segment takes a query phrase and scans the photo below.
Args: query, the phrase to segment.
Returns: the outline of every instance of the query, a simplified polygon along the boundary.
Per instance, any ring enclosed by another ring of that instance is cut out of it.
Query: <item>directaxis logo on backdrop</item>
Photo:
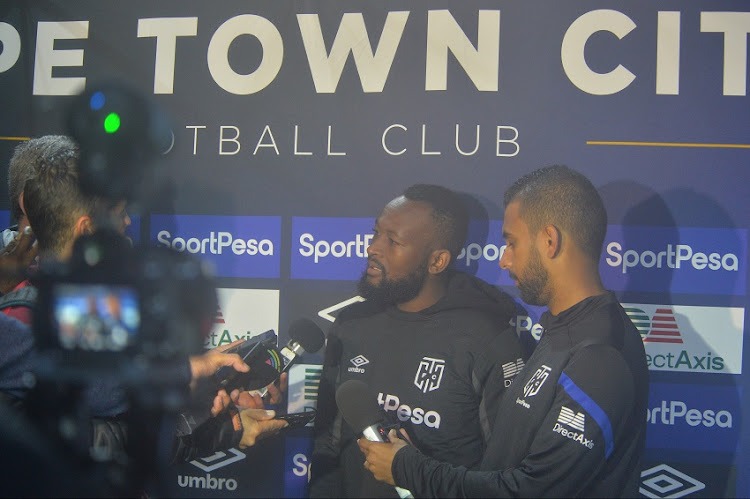
[[[189,215],[152,215],[151,220],[151,240],[162,246],[193,254],[212,265],[215,274],[219,277],[278,278],[280,265],[281,217],[223,216]]]
[[[205,348],[212,348],[228,344],[236,340],[250,338],[271,329],[278,333],[279,309],[279,290],[242,289],[218,288],[217,293],[219,304],[213,327],[205,341]]]
[[[744,309],[727,307],[705,307],[670,305],[622,304],[629,317],[641,334],[646,351],[647,362],[650,370],[705,373],[741,374],[744,321]]]
[[[646,447],[654,449],[671,449],[696,451],[734,453],[737,449],[740,429],[740,395],[738,389],[733,386],[668,384],[660,383],[650,383],[649,400],[647,411],[647,432]]]
[[[745,295],[746,290],[745,280],[747,265],[747,230],[621,226],[610,226],[606,235],[600,270],[605,284],[609,289],[618,290],[663,292],[701,294]]]

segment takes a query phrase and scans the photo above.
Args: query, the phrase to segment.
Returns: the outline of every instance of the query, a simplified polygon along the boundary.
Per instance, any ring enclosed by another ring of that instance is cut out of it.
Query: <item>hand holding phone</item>
[[[303,412],[290,414],[277,415],[274,419],[283,420],[290,424],[285,428],[288,429],[299,428],[305,426],[309,423],[313,421],[316,415],[316,411],[314,409],[310,409]]]

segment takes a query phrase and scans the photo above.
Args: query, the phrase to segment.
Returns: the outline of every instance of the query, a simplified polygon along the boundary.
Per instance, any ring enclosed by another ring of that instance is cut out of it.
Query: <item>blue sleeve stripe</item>
[[[578,403],[596,422],[599,426],[602,432],[605,443],[605,457],[609,458],[613,450],[614,445],[613,440],[612,427],[609,418],[600,406],[584,392],[563,372],[558,381],[558,382],[574,401]]]

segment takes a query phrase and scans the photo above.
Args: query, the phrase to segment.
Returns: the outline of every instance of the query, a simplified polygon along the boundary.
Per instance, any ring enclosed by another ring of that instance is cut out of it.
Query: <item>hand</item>
[[[282,373],[278,381],[278,386],[274,383],[269,384],[267,388],[268,392],[266,396],[268,398],[267,403],[273,405],[278,404],[282,402],[284,398],[284,394],[288,391],[288,373]]]
[[[231,399],[237,407],[259,409],[265,407],[265,403],[272,405],[276,405],[282,402],[288,389],[288,373],[282,373],[279,379],[279,387],[273,382],[266,387],[268,391],[265,402],[256,391],[248,391],[234,390],[231,394]]]
[[[220,368],[226,366],[230,366],[239,372],[248,372],[250,368],[244,362],[239,355],[235,353],[229,354],[222,353],[226,350],[242,342],[244,340],[239,340],[230,344],[214,348],[201,355],[190,357],[191,376],[193,382],[200,378],[209,376],[213,374]]]
[[[24,279],[22,271],[29,267],[37,255],[38,251],[37,244],[32,232],[30,226],[26,226],[23,231],[20,231],[16,238],[7,245],[0,254],[0,293],[6,294],[14,289]]]
[[[213,403],[211,410],[211,415],[215,417],[228,408],[232,401],[230,397],[224,389],[220,389],[217,393],[216,397],[214,398]]]
[[[259,440],[276,434],[282,429],[288,425],[287,421],[272,419],[275,415],[275,411],[269,411],[261,409],[246,409],[239,412],[243,426],[243,432],[239,447],[242,449],[252,446]]]
[[[363,438],[358,439],[358,444],[365,457],[364,467],[378,480],[395,486],[395,482],[392,473],[392,464],[395,454],[408,443],[399,439],[395,430],[391,430],[388,435],[391,442],[387,443],[371,442]]]

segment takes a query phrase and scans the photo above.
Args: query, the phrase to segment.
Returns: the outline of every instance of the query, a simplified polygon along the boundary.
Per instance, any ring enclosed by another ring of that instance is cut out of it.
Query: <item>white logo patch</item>
[[[595,444],[593,439],[587,439],[584,433],[585,423],[585,415],[579,412],[577,413],[570,409],[563,406],[558,417],[558,420],[553,427],[553,431],[564,437],[574,441],[583,446],[589,449],[593,449]]]
[[[368,364],[369,360],[361,354],[349,360],[355,367],[349,367],[347,372],[358,373],[362,374],[366,371],[361,366]]]
[[[503,373],[506,380],[514,377],[523,369],[525,365],[523,359],[519,358],[514,362],[509,362],[502,365]]]
[[[658,498],[669,497],[676,498],[685,497],[695,492],[702,490],[706,487],[704,483],[679,471],[665,464],[662,464],[641,472],[641,477],[642,481],[639,490],[640,493],[649,498]]]
[[[585,428],[585,415],[582,413],[576,413],[568,408],[563,406],[561,409],[558,419],[558,423],[564,424],[572,428],[583,432]]]
[[[551,368],[545,365],[542,365],[529,380],[525,386],[523,391],[524,393],[524,397],[531,397],[537,394],[547,379],[551,370]]]
[[[424,392],[437,390],[440,386],[445,366],[445,361],[441,359],[424,357],[420,362],[414,381],[415,386]]]

